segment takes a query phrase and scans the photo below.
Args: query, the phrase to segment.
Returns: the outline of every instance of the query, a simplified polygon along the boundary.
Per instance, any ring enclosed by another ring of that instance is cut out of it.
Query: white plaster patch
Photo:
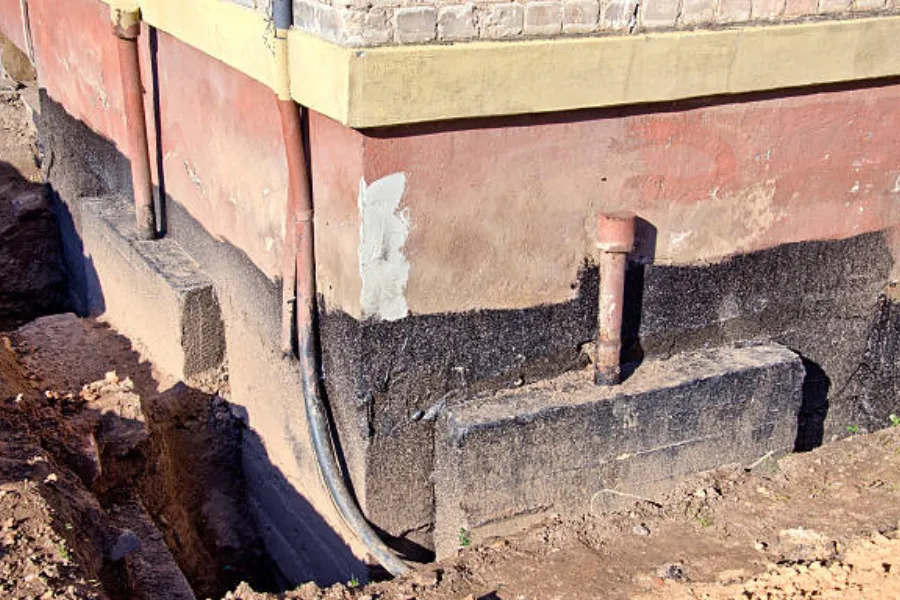
[[[406,187],[406,174],[394,173],[367,185],[363,178],[360,182],[358,204],[361,218],[359,256],[359,266],[362,284],[361,295],[361,308],[364,316],[374,316],[384,320],[396,320],[405,317],[409,313],[406,297],[406,289],[409,273],[409,263],[403,251],[411,225],[408,209],[399,210],[399,206]]]

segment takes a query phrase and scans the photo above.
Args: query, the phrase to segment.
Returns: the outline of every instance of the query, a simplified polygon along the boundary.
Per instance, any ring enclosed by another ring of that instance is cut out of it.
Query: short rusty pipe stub
[[[599,285],[596,350],[594,360],[594,377],[596,385],[617,385],[621,378],[620,358],[622,322],[627,254],[632,251],[634,244],[635,215],[630,213],[599,214],[597,228],[597,243],[600,281]]]
[[[635,215],[630,212],[616,212],[618,213],[602,214],[598,216],[596,246],[600,252],[625,253],[626,254],[632,251],[635,239]]]

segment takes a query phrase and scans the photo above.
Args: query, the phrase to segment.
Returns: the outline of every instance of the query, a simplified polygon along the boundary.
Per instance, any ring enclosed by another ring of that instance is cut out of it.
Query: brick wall
[[[842,18],[900,12],[900,0],[537,0],[468,2],[459,0],[294,0],[295,25],[300,29],[347,46],[369,46],[387,44],[407,44],[485,39],[491,40],[593,34],[624,34],[655,30],[688,29],[750,23],[787,22],[820,18]],[[264,10],[271,0],[231,0]]]

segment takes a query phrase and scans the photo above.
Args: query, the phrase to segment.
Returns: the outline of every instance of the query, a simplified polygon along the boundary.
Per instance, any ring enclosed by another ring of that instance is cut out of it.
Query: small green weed
[[[847,431],[851,434],[855,434],[859,433],[859,426],[855,424],[854,424],[847,426]]]
[[[892,412],[889,416],[889,420],[890,420],[892,426],[900,426],[900,416],[897,415],[893,413]]]
[[[57,547],[59,554],[62,559],[67,562],[70,560],[70,555],[68,550],[65,545],[65,541],[60,541]]]
[[[712,527],[713,523],[712,519],[704,516],[697,516],[697,521],[701,527],[705,528]]]
[[[360,583],[358,579],[355,574],[352,574],[350,579],[347,583],[347,587],[354,589],[359,587]]]
[[[471,544],[471,539],[469,531],[465,528],[460,528],[458,536],[459,544],[460,547],[465,548],[469,547]]]

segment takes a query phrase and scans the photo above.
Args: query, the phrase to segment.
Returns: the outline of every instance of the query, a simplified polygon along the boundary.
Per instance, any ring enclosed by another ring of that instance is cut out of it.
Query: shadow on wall
[[[806,358],[801,356],[805,372],[805,377],[802,388],[802,401],[798,418],[798,428],[794,451],[799,452],[804,452],[812,450],[820,446],[824,439],[824,428],[829,406],[829,391],[831,387],[831,381],[820,365]]]
[[[81,317],[98,316],[106,311],[105,301],[97,272],[94,266],[93,258],[86,253],[69,205],[62,201],[58,194],[51,189],[52,207],[57,219],[62,242],[63,258],[69,285],[68,290],[69,301],[73,311]]]
[[[288,582],[314,581],[322,587],[353,580],[366,581],[372,576],[376,578],[369,565],[358,560],[341,537],[325,522],[313,506],[269,459],[262,440],[252,428],[246,426],[243,430],[243,472],[248,488],[253,488],[253,494],[248,496],[249,508],[266,542],[268,553],[277,564]]]
[[[657,229],[653,224],[640,217],[635,218],[635,250],[629,257],[627,269],[623,301],[621,362],[623,381],[631,376],[644,359],[644,350],[641,345],[640,335],[644,301],[644,278],[647,265],[652,263],[655,258]]]

